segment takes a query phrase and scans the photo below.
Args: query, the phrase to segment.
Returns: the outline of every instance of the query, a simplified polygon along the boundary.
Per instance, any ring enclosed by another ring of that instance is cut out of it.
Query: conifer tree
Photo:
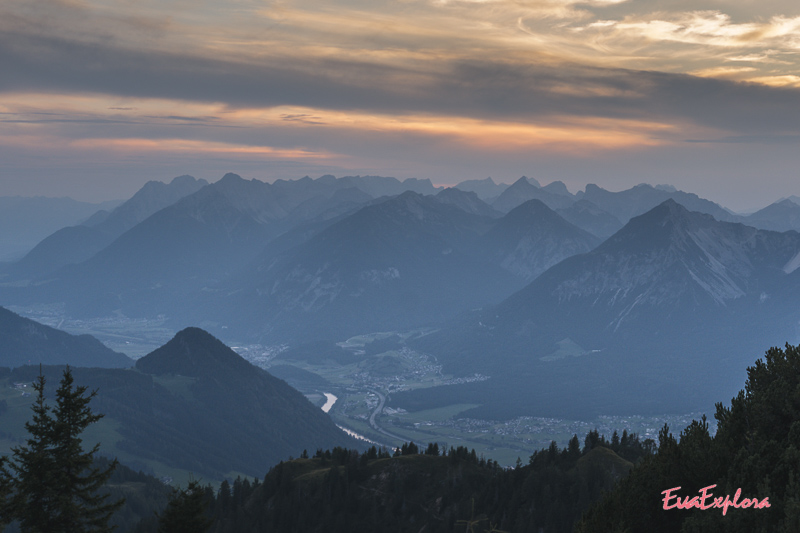
[[[0,531],[3,531],[6,526],[10,523],[11,517],[11,508],[10,504],[11,490],[11,477],[5,466],[6,461],[6,457],[0,455]]]
[[[29,434],[26,445],[12,448],[13,459],[9,464],[13,473],[10,484],[12,492],[9,517],[20,521],[23,531],[49,531],[56,492],[52,477],[55,465],[51,453],[54,421],[50,413],[50,407],[45,403],[44,389],[46,381],[41,372],[33,386],[37,395],[32,407],[33,418],[24,425]]]
[[[163,513],[159,515],[159,533],[204,533],[210,529],[212,521],[208,516],[208,503],[205,491],[198,481],[190,480],[186,489],[174,489],[169,502]]]
[[[45,379],[41,372],[34,385],[37,395],[33,408],[33,419],[25,424],[30,435],[26,445],[12,449],[13,458],[9,465],[15,474],[11,482],[12,497],[9,516],[19,520],[23,531],[55,533],[79,531],[89,533],[109,532],[113,529],[107,522],[124,501],[106,503],[107,496],[99,492],[110,476],[117,463],[116,459],[103,469],[94,466],[95,455],[99,448],[99,443],[87,452],[82,449],[81,433],[104,415],[93,414],[88,404],[96,394],[96,390],[87,395],[85,386],[73,387],[74,382],[71,371],[67,366],[56,394],[56,405],[53,410],[46,404],[44,395]]]

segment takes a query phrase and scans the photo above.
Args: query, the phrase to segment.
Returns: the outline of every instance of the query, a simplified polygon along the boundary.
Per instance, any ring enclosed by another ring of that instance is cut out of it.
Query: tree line
[[[419,531],[424,525],[427,532],[485,531],[606,532],[800,532],[800,348],[786,345],[785,349],[772,348],[748,370],[745,387],[728,405],[716,404],[717,434],[712,436],[705,417],[690,424],[676,438],[665,424],[656,442],[624,431],[608,438],[593,429],[581,441],[576,434],[563,449],[555,442],[508,469],[466,447],[420,446],[411,441],[394,450],[374,447],[364,451],[335,447],[278,463],[263,478],[226,480],[217,488],[193,480],[186,488],[165,489],[151,499],[139,498],[140,513],[129,511],[122,531],[172,533],[284,532]],[[101,417],[88,408],[94,393],[75,385],[67,367],[51,407],[44,399],[44,378],[40,375],[34,385],[37,395],[27,427],[30,436],[24,445],[14,448],[10,457],[0,459],[0,527],[13,521],[22,532],[111,531],[113,515],[127,512],[120,494],[110,490],[117,463],[96,458],[98,446],[83,451],[80,432]],[[723,514],[718,505],[704,507],[690,497],[713,489],[715,496],[742,494],[742,499],[769,500],[769,506],[733,505]],[[666,509],[668,489],[679,490],[684,504]]]

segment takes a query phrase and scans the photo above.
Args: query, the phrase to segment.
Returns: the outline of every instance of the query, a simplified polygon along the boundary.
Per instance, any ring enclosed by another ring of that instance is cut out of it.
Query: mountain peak
[[[615,248],[625,242],[624,246],[633,241],[639,241],[641,245],[650,248],[660,248],[666,250],[670,244],[680,240],[692,226],[703,221],[714,220],[712,216],[695,212],[691,212],[674,200],[670,198],[643,214],[632,218],[623,228],[601,245],[598,249],[610,249]]]
[[[524,202],[510,211],[506,216],[509,218],[527,218],[533,216],[540,216],[540,214],[557,214],[539,199],[532,199]]]
[[[521,180],[522,179],[526,180],[527,182],[537,188],[541,188],[541,185],[539,181],[535,178],[528,177],[526,176],[522,176]]]
[[[511,185],[508,189],[514,188],[516,189],[532,187],[538,187],[532,183],[526,176],[522,176]]]
[[[167,343],[136,362],[136,368],[144,373],[157,375],[170,374],[176,374],[193,377],[215,374],[221,372],[228,373],[237,369],[251,370],[251,365],[219,340],[204,330],[194,327],[189,327],[180,331]]]
[[[435,196],[436,200],[442,203],[453,205],[467,212],[474,214],[495,217],[499,216],[499,213],[493,209],[487,204],[481,200],[476,192],[472,191],[464,191],[454,187],[450,187],[441,191]]]
[[[691,211],[673,199],[669,198],[646,213],[637,217],[647,221],[644,217],[649,217],[650,220],[660,220],[662,226],[668,222],[679,223],[684,226],[692,221],[707,220],[713,220],[712,216],[707,214]]]
[[[553,193],[558,194],[569,197],[572,197],[572,195],[567,188],[565,184],[561,181],[553,181],[546,186],[542,187],[543,189]]]
[[[218,182],[220,184],[226,184],[232,182],[238,182],[245,181],[240,175],[233,173],[229,172],[224,175]]]
[[[169,185],[180,186],[190,186],[196,183],[207,184],[207,181],[203,179],[197,179],[190,175],[182,175],[172,179]]]

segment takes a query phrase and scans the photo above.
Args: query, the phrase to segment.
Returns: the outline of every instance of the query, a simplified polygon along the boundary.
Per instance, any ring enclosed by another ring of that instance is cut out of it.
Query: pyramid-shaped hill
[[[198,328],[188,328],[179,332],[169,342],[137,361],[134,376],[145,378],[143,382],[118,376],[106,385],[99,383],[105,413],[123,426],[120,431],[126,439],[120,446],[128,453],[217,479],[239,473],[261,476],[272,466],[291,456],[299,456],[303,450],[327,449],[336,446],[359,448],[359,444],[336,426],[330,417],[312,404],[298,391],[283,381],[252,365],[210,334]]]
[[[518,276],[526,282],[530,282],[547,269],[568,257],[587,252],[599,244],[598,238],[568,222],[540,200],[531,199],[513,209],[483,236],[484,244],[491,257],[505,269]]]
[[[91,404],[92,411],[105,416],[85,434],[85,444],[100,443],[102,455],[118,458],[122,464],[160,476],[185,477],[191,474],[205,482],[218,482],[241,475],[262,477],[272,466],[292,456],[299,457],[304,450],[329,449],[338,446],[358,449],[364,446],[341,431],[328,415],[283,381],[252,365],[205,331],[195,328],[188,328],[176,334],[171,341],[138,361],[135,369],[117,369],[72,367],[76,384],[98,391]],[[29,417],[32,398],[8,403],[8,412],[0,416],[0,428],[0,449],[26,437],[22,423],[14,424]],[[39,365],[0,370],[0,387],[33,381],[40,372]],[[51,399],[64,366],[45,366],[40,368],[47,381],[46,396]]]
[[[259,370],[213,336],[200,328],[189,327],[179,332],[167,343],[136,362],[136,368],[143,373],[155,375],[179,375],[196,378],[213,376],[221,373],[232,376],[245,377],[252,374],[257,374]]]

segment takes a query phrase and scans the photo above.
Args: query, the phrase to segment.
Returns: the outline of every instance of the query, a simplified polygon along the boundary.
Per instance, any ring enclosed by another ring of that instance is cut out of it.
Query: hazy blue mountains
[[[587,252],[599,244],[601,240],[568,222],[539,200],[533,199],[525,202],[512,210],[494,225],[483,237],[483,244],[489,256],[504,269],[517,276],[527,283],[555,264],[570,256]]]
[[[30,250],[42,239],[53,232],[65,226],[78,224],[99,210],[112,208],[121,202],[111,201],[100,203],[83,202],[68,198],[6,196],[0,198],[0,262],[17,260]]]
[[[338,340],[357,333],[424,326],[465,309],[498,301],[518,283],[513,277],[475,252],[481,236],[495,223],[494,219],[470,213],[434,197],[408,192],[365,207],[333,224],[303,243],[275,257],[267,256],[221,287],[230,294],[228,316],[243,317],[227,324],[232,328],[242,328],[260,337],[285,338],[299,335]]]
[[[555,211],[567,221],[603,240],[611,236],[624,226],[624,223],[618,218],[585,199],[581,199],[567,207],[558,209]]]
[[[354,187],[359,189],[375,198],[383,196],[393,196],[409,191],[425,195],[435,194],[441,188],[434,187],[429,179],[408,178],[402,181],[392,177],[370,176],[345,176],[338,179],[331,175],[327,175],[322,177],[315,181],[331,184],[336,184],[336,186],[345,188],[350,187]]]
[[[492,413],[509,413],[526,408],[546,414],[577,415],[618,412],[685,412],[711,405],[714,399],[735,392],[736,370],[747,364],[756,346],[797,336],[796,285],[800,234],[758,230],[741,224],[720,222],[708,215],[689,211],[670,199],[645,214],[632,219],[624,228],[592,251],[563,260],[502,303],[425,339],[421,346],[463,372],[478,371],[495,376],[487,382],[442,393],[450,395],[469,393],[474,400],[478,396]],[[439,393],[428,391],[417,396],[423,403]]]
[[[790,231],[788,230],[800,231],[800,205],[789,199],[785,199],[774,203],[750,215],[741,218],[742,222],[748,225],[762,229],[777,231]]]
[[[205,180],[197,180],[187,174],[173,179],[169,184],[157,181],[149,181],[132,197],[110,212],[103,210],[97,212],[81,224],[60,228],[40,242],[27,254],[8,270],[12,278],[21,279],[30,279],[52,273],[66,265],[79,263],[88,259],[108,245],[125,232],[163,208],[196,191],[208,184]]]
[[[502,212],[506,213],[525,202],[532,199],[536,199],[541,201],[552,209],[558,209],[567,207],[575,202],[575,198],[566,189],[562,182],[554,182],[543,188],[539,186],[537,182],[531,183],[529,179],[523,176],[513,184],[503,191],[491,204],[494,208]]]
[[[74,366],[83,366],[125,368],[133,366],[134,362],[125,355],[111,350],[90,335],[75,336],[20,316],[0,306],[0,367],[16,367],[24,365],[43,365],[66,364]]]
[[[626,190],[618,192],[608,191],[594,184],[587,184],[584,191],[577,195],[581,199],[586,200],[625,223],[632,218],[648,211],[665,201],[671,199],[688,209],[693,211],[710,214],[716,219],[722,221],[739,221],[739,217],[711,201],[701,198],[695,194],[677,190],[670,186],[653,186],[646,184],[641,184]]]
[[[500,302],[544,270],[572,254],[586,252],[598,244],[599,239],[573,226],[539,201],[532,200],[498,219],[498,214],[471,192],[447,189],[432,197],[409,192],[376,202],[305,238],[291,231],[266,247],[279,249],[274,253],[264,253],[250,267],[217,286],[199,308],[225,309],[218,323],[245,337],[275,341],[319,339],[340,340],[359,333],[435,326],[460,313]],[[300,244],[292,249],[284,239],[292,234]]]
[[[503,183],[496,184],[490,176],[482,180],[466,180],[459,183],[454,187],[467,192],[475,192],[483,201],[490,201],[498,197],[510,185]]]
[[[487,217],[498,218],[504,214],[494,209],[488,204],[479,198],[478,194],[472,191],[465,191],[458,188],[447,188],[436,194],[437,200],[442,203],[453,205],[466,212]]]
[[[245,179],[229,173],[216,183],[205,187],[158,211],[125,232],[86,261],[70,266],[35,282],[29,290],[8,290],[7,299],[30,301],[66,301],[71,313],[89,316],[102,316],[118,309],[137,315],[172,314],[181,309],[185,295],[217,282],[255,257],[271,239],[310,217],[337,214],[372,198],[362,192],[337,181],[331,184],[308,178],[290,182],[279,180],[272,184]]]

